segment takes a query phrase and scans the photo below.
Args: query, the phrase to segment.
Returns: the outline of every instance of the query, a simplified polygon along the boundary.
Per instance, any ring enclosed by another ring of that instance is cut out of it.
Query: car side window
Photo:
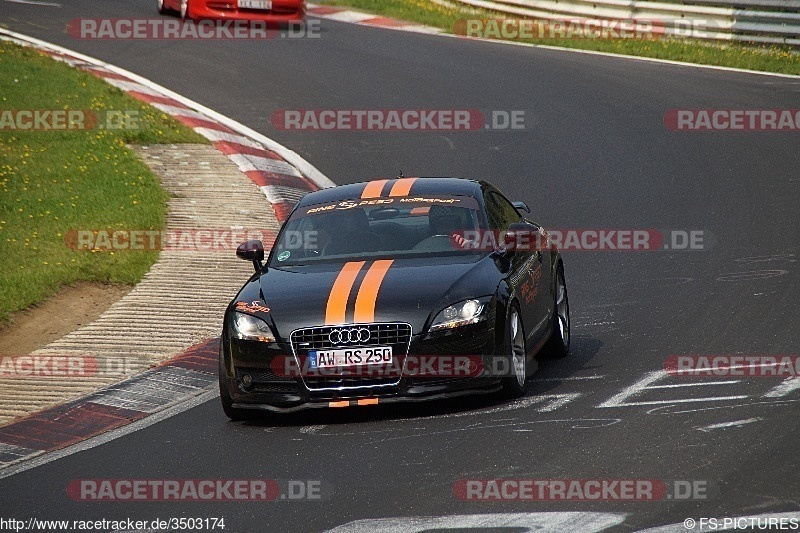
[[[498,229],[500,222],[501,218],[498,207],[495,204],[491,199],[488,193],[484,198],[485,202],[485,206],[488,224],[490,229]]]
[[[509,225],[520,221],[521,217],[515,207],[506,199],[501,195],[494,191],[490,191],[486,198],[487,213],[489,218],[489,223],[492,229],[499,230],[505,230]]]

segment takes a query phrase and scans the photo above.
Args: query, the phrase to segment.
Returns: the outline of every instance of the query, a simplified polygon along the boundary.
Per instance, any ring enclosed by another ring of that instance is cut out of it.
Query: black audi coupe
[[[314,407],[350,407],[498,392],[510,398],[524,395],[526,379],[536,371],[538,354],[561,358],[568,353],[570,338],[569,309],[562,257],[545,230],[524,216],[531,211],[524,202],[511,202],[496,188],[485,181],[451,178],[404,177],[344,185],[309,193],[298,202],[283,225],[266,261],[262,241],[252,240],[239,245],[237,256],[254,263],[255,272],[226,309],[220,347],[219,372],[220,395],[225,414],[236,421],[268,411],[287,412]]]

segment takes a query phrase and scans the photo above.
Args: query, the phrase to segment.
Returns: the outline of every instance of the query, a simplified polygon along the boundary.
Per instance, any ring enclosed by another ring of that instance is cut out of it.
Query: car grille
[[[374,324],[358,324],[343,326],[323,326],[299,329],[291,334],[290,339],[295,354],[303,361],[311,350],[351,347],[391,346],[393,355],[392,367],[402,369],[402,362],[407,354],[412,332],[410,325],[405,323],[376,323]],[[399,374],[387,376],[370,376],[368,372],[363,373],[367,375],[304,376],[303,381],[309,390],[345,390],[354,389],[363,392],[367,389],[397,386],[401,378]],[[329,337],[333,330],[353,328],[367,328],[370,334],[368,342],[337,344],[332,343]]]

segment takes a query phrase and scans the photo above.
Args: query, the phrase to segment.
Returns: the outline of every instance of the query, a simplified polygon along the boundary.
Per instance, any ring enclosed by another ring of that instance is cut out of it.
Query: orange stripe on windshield
[[[397,181],[392,187],[389,196],[391,197],[404,196],[408,196],[409,193],[413,184],[417,178],[402,178]]]
[[[347,302],[353,285],[358,274],[366,262],[363,261],[359,262],[348,262],[343,266],[334,283],[329,296],[326,309],[326,324],[331,325],[344,323],[345,321]]]
[[[378,293],[382,282],[393,260],[376,260],[367,272],[362,282],[356,299],[355,308],[354,322],[358,323],[365,322],[373,322],[375,318],[375,306]]]
[[[376,198],[380,197],[384,186],[389,180],[383,179],[369,182],[365,187],[361,195],[361,199]]]

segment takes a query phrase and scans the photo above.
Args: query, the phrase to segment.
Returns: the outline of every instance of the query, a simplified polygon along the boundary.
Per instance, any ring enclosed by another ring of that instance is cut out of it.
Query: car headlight
[[[275,338],[271,330],[266,322],[254,316],[233,311],[231,323],[234,336],[239,339],[250,340],[254,340],[264,342],[275,342]]]
[[[486,303],[487,302],[475,299],[471,299],[449,306],[438,313],[431,326],[430,331],[453,328],[476,323],[486,319],[485,315]]]

